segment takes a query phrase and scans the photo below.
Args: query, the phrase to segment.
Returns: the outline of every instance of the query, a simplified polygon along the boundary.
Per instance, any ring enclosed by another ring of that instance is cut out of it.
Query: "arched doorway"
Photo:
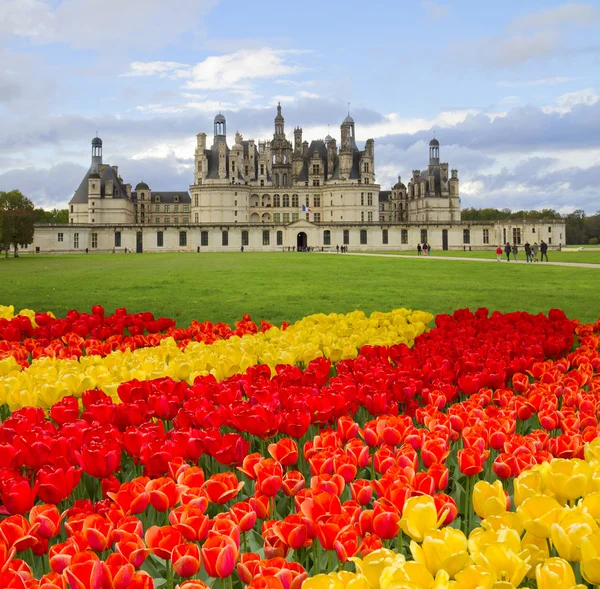
[[[305,249],[307,246],[307,236],[305,232],[299,232],[297,236],[297,251],[301,251]]]

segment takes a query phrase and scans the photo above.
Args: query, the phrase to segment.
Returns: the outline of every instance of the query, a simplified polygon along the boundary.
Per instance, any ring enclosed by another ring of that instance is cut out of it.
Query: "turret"
[[[429,144],[429,165],[439,165],[439,141],[433,137]]]
[[[277,110],[277,114],[274,120],[275,135],[279,135],[284,136],[284,118],[281,111],[281,105],[282,104],[278,103]]]
[[[92,141],[92,149],[91,168],[93,172],[98,172],[99,167],[102,163],[102,141],[100,137],[95,137]]]
[[[294,130],[294,152],[300,154],[302,149],[302,128],[297,126]]]

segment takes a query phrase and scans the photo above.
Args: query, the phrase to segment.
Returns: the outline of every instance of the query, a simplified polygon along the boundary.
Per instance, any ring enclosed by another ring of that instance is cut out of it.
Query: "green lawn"
[[[418,259],[287,253],[245,253],[193,254],[23,256],[17,259],[0,259],[0,303],[51,311],[62,316],[69,308],[88,309],[94,304],[102,304],[110,312],[121,305],[133,312],[145,311],[176,318],[180,325],[187,325],[193,319],[232,322],[249,312],[255,320],[265,319],[278,323],[284,320],[292,321],[312,312],[346,312],[356,309],[385,311],[398,307],[419,308],[433,313],[448,312],[464,307],[475,309],[482,306],[503,311],[547,312],[552,307],[562,308],[572,317],[591,322],[599,317],[600,270],[539,265],[490,264]]]
[[[570,250],[568,251],[559,251],[551,250],[548,254],[549,261],[571,263],[581,263],[600,264],[600,250],[583,251]],[[432,249],[431,256],[481,258],[496,259],[495,248],[493,250],[481,251],[482,250],[474,251],[453,250],[445,251]],[[418,251],[414,250],[375,251],[370,253],[416,256]],[[525,252],[521,245],[518,255],[518,260],[525,260]],[[542,257],[538,251],[538,260]]]

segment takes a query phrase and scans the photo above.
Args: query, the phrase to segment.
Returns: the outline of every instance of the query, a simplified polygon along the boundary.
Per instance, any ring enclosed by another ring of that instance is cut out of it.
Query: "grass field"
[[[385,311],[399,307],[417,308],[437,313],[468,307],[475,309],[482,306],[503,311],[547,312],[552,307],[563,308],[569,316],[585,321],[595,321],[599,316],[600,270],[538,265],[485,264],[456,261],[414,259],[289,253],[217,253],[213,254],[174,254],[25,256],[0,260],[0,303],[54,312],[61,316],[69,309],[89,310],[93,304],[103,304],[108,312],[122,306],[133,312],[150,310],[157,315],[174,317],[180,325],[187,325],[193,319],[232,322],[249,312],[255,320],[264,319],[279,323],[284,320],[292,321],[311,313],[347,312],[356,309]]]
[[[551,250],[548,254],[549,261],[555,262],[600,264],[600,250],[579,251],[575,250],[564,251],[559,251]],[[484,251],[469,251],[457,250],[445,251],[432,249],[431,255],[434,256],[496,259],[495,248],[494,250]],[[370,253],[387,254],[411,256],[417,255],[416,249],[410,250],[385,251],[367,252]],[[520,246],[518,254],[518,260],[526,260],[524,249]],[[540,254],[538,251],[538,259],[540,259]]]

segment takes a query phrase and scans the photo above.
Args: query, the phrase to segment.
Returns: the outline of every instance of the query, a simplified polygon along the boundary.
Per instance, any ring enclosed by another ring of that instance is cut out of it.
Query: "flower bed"
[[[105,319],[100,311],[58,320],[46,314],[15,315],[0,308],[0,338],[36,349],[53,348],[51,327],[67,322],[81,352],[92,337],[99,354],[5,356],[0,365],[0,587],[62,588],[193,587],[432,589],[574,588],[579,583],[600,584],[600,446],[598,420],[600,393],[600,325],[582,325],[556,310],[544,315],[457,312],[432,318],[428,313],[399,310],[389,313],[310,316],[288,327],[257,326],[245,317],[235,331],[219,327],[177,337],[174,322],[120,312]],[[101,350],[103,343],[115,337],[148,339],[134,348]],[[143,331],[124,333],[132,325]]]

